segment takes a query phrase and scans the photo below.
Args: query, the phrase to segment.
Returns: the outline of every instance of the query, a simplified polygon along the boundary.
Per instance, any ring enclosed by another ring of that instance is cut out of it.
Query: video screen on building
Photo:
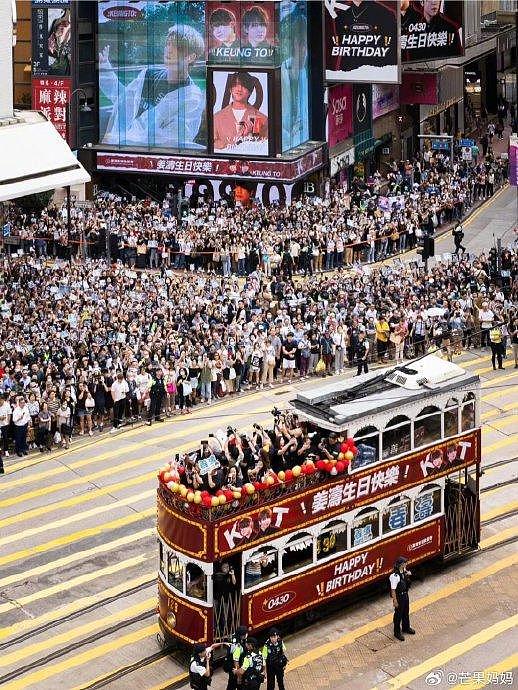
[[[463,29],[463,0],[400,0],[401,14],[401,53],[403,62],[418,61],[462,56],[464,52]]]
[[[39,2],[32,5],[32,77],[49,76],[70,76],[71,30],[70,6],[68,2],[53,2],[49,0],[49,2]]]
[[[325,54],[326,79],[331,82],[399,83],[400,79],[400,52],[398,40],[399,34],[399,3],[394,0],[325,0]]]
[[[260,65],[272,66],[277,63],[278,47],[278,25],[276,9],[276,2],[224,2],[208,1],[206,10],[207,18],[207,34],[208,62],[215,65],[228,64],[234,64],[239,66]]]
[[[263,71],[239,69],[235,70],[216,70],[212,71],[211,91],[212,97],[212,146],[214,153],[254,157],[269,155],[269,74]]]
[[[309,90],[309,68],[307,10],[307,2],[294,2],[290,0],[282,0],[280,7],[281,78],[282,141],[282,151],[284,152],[308,140],[309,136],[309,121],[310,113]]]
[[[161,2],[153,0],[134,2],[110,0],[98,4],[99,92],[99,139],[102,144],[125,147],[164,148],[182,150],[207,149],[205,39],[205,3],[193,1],[179,2]]]

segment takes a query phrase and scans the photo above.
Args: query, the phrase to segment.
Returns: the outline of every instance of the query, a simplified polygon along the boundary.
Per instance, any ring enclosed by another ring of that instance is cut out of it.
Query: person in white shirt
[[[113,427],[112,432],[121,426],[125,408],[126,400],[126,396],[129,392],[129,387],[127,382],[124,378],[123,373],[119,371],[115,380],[110,389],[114,404],[113,413]]]
[[[15,451],[19,457],[21,457],[28,454],[27,435],[28,426],[31,419],[29,410],[23,397],[19,397],[16,405],[13,411],[12,419],[14,427],[14,433]]]
[[[2,448],[3,454],[0,450],[0,467],[3,468],[2,459],[1,461],[2,455],[9,458],[9,426],[12,413],[12,409],[8,400],[4,394],[0,394],[0,429],[2,444]]]
[[[492,324],[494,317],[494,313],[489,307],[488,302],[483,302],[481,308],[479,308],[479,317],[481,328],[481,347],[485,347],[489,346],[489,334]]]

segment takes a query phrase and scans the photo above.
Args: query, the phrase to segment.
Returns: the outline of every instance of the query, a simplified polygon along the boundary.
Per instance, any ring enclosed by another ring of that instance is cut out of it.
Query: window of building
[[[177,557],[174,553],[170,553],[168,557],[168,571],[167,575],[168,579],[168,583],[175,589],[183,593],[183,583],[184,567]]]
[[[195,598],[205,601],[207,600],[207,577],[206,575],[200,566],[194,563],[188,563],[186,569],[186,595]]]
[[[270,546],[265,546],[245,556],[244,564],[245,576],[245,588],[249,588],[271,579],[278,575],[278,550]]]
[[[409,418],[403,415],[399,415],[388,422],[383,433],[383,452],[382,456],[384,460],[411,450],[411,422]]]
[[[313,538],[311,534],[304,532],[292,536],[287,542],[282,553],[282,569],[284,573],[288,573],[313,563]]]
[[[458,401],[454,397],[448,400],[444,413],[444,434],[445,438],[459,434],[458,428],[459,426],[458,417]]]
[[[442,490],[440,486],[435,484],[428,484],[421,490],[418,496],[414,499],[413,516],[414,523],[425,520],[433,515],[441,513],[441,494]]]
[[[353,461],[352,469],[357,469],[377,462],[380,456],[379,451],[379,430],[373,426],[368,426],[359,430],[355,437],[355,444],[358,450],[357,454]]]
[[[341,520],[336,520],[327,524],[322,531],[317,537],[317,559],[319,560],[346,551],[348,547],[347,530],[347,523]]]
[[[384,535],[394,531],[402,529],[410,523],[410,517],[411,513],[410,508],[410,499],[405,496],[398,496],[391,501],[383,511],[382,518],[382,530]]]
[[[441,439],[441,412],[439,408],[435,406],[426,406],[417,416],[414,423],[414,446],[418,447],[426,445]]]
[[[379,512],[377,509],[368,507],[358,512],[353,522],[352,529],[352,546],[355,547],[371,541],[379,537]]]
[[[475,427],[475,397],[473,393],[468,393],[463,399],[461,415],[461,425],[462,431],[466,431],[471,429]]]

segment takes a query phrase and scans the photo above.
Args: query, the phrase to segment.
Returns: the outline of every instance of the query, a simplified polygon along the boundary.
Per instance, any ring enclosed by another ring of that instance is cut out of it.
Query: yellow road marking
[[[487,511],[481,516],[481,520],[487,520],[509,512],[515,511],[518,507],[518,501],[514,501],[500,506],[494,509]]]
[[[189,675],[187,673],[183,673],[176,676],[171,679],[165,683],[161,683],[152,687],[150,690],[165,690],[172,685],[188,679]],[[82,686],[81,688],[76,688],[72,690],[83,690],[86,686]],[[89,685],[94,683],[92,681]]]
[[[518,535],[518,527],[511,527],[504,530],[500,530],[495,534],[480,541],[480,549],[485,549],[503,542],[504,541],[517,535]]]
[[[35,618],[21,621],[0,629],[0,640],[18,635],[35,629],[46,623],[58,621],[62,621],[64,617],[75,613],[100,601],[113,596],[118,596],[127,590],[138,586],[150,580],[150,573],[146,574],[123,582],[123,583],[104,590],[96,594],[80,598],[63,607],[49,611]],[[142,556],[131,559],[136,564],[150,559]]]
[[[353,642],[359,638],[392,623],[393,614],[389,613],[348,632],[337,639],[318,646],[296,657],[290,661],[287,668],[288,672],[307,665]],[[514,553],[497,561],[478,571],[463,578],[453,581],[440,589],[417,600],[411,604],[411,611],[415,613],[434,603],[454,594],[502,570],[515,565],[518,561],[518,553]]]
[[[65,580],[45,589],[39,589],[30,594],[12,601],[8,601],[0,605],[0,614],[34,602],[91,582],[102,577],[114,574],[143,563],[151,559],[149,556],[141,555],[140,556],[125,560],[106,567]],[[147,572],[145,580],[149,580],[152,574]],[[106,596],[103,591],[101,599]],[[125,589],[130,588],[125,583]]]
[[[0,588],[21,581],[31,579],[41,574],[49,572],[82,560],[86,560],[101,553],[105,553],[138,540],[146,538],[156,533],[154,528],[148,528],[137,533],[130,534],[113,541],[104,543],[87,550],[79,551],[36,567],[31,568],[27,571],[22,572],[18,572],[0,579]]]
[[[490,424],[491,428],[496,429],[502,429],[508,426],[512,425],[516,425],[518,422],[518,414],[507,416]]]
[[[481,414],[481,420],[483,421],[491,417],[499,415],[504,411],[509,411],[514,409],[518,409],[518,402],[514,402],[501,406],[498,408],[494,408],[488,411]]]
[[[450,690],[479,690],[485,687],[490,683],[489,678],[499,676],[515,669],[518,665],[518,652],[489,667],[485,668],[482,672],[482,677],[485,679],[479,681],[475,680],[469,681],[453,686]]]
[[[40,683],[58,674],[91,662],[96,659],[128,645],[139,642],[148,637],[156,634],[159,630],[157,624],[154,623],[139,630],[124,635],[113,641],[107,642],[85,651],[79,654],[44,667],[12,682],[3,685],[3,690],[22,690],[35,684]]]
[[[97,630],[109,627],[115,623],[124,621],[156,607],[156,598],[153,597],[115,613],[88,622],[42,641],[23,647],[13,652],[0,655],[0,667],[5,667],[11,664],[17,664],[24,660],[41,652],[46,650],[55,648],[62,644],[66,645],[73,640],[82,636],[86,636]]]
[[[480,207],[472,213],[469,217],[463,224],[464,228],[465,227],[469,226],[482,212],[487,210],[509,187],[507,183],[488,200],[484,201]],[[437,238],[436,243],[443,241],[447,239],[450,239],[451,235],[449,232],[445,232]]]
[[[515,627],[518,623],[518,614],[500,621],[490,626],[460,642],[453,645],[433,656],[401,673],[398,675],[383,682],[382,686],[391,690],[399,690],[431,670],[442,667],[452,660],[491,640],[495,637]],[[371,690],[378,690],[378,688],[374,688]]]
[[[106,523],[73,533],[65,534],[48,542],[20,550],[0,557],[0,566],[33,556],[36,554],[43,553],[49,550],[77,542],[83,539],[99,535],[105,532],[129,525],[144,518],[156,515],[156,507],[154,506],[141,512],[136,512],[129,515]]]
[[[492,452],[516,443],[518,442],[518,438],[516,434],[515,435],[507,437],[487,446],[483,446],[482,451],[483,455],[486,455]]]
[[[494,386],[496,384],[513,379],[518,375],[518,371],[513,370],[513,373],[509,373],[485,380],[482,384],[482,389]]]
[[[14,541],[20,542],[24,539],[34,536],[38,534],[72,524],[103,513],[136,503],[156,495],[156,489],[152,489],[122,499],[118,499],[114,502],[92,508],[89,510],[74,514],[52,522],[42,524],[35,527],[0,538],[0,547],[5,545]]]

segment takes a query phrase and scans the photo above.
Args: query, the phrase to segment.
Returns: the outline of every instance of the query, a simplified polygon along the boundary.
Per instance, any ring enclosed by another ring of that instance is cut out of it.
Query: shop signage
[[[352,85],[348,84],[340,84],[329,89],[328,102],[328,139],[329,147],[332,148],[352,135],[353,130],[352,119]]]
[[[510,138],[509,149],[509,175],[510,185],[514,186],[518,186],[518,135],[512,134]]]
[[[66,119],[67,115],[66,111],[70,100],[71,88],[71,78],[53,78],[49,77],[32,79],[32,106],[34,110],[41,111],[53,124],[62,137],[66,140]]]
[[[437,73],[429,72],[403,72],[402,83],[399,91],[401,104],[414,105],[434,105],[438,103],[438,77]]]
[[[399,85],[389,85],[373,84],[372,97],[372,115],[374,120],[398,108],[399,106]]]
[[[478,430],[436,445],[422,451],[410,454],[400,460],[350,474],[331,484],[313,487],[302,496],[288,498],[275,505],[259,507],[253,511],[223,521],[218,525],[215,537],[215,548],[221,554],[237,549],[246,549],[300,527],[346,512],[359,506],[373,502],[385,496],[395,494],[416,485],[448,474],[453,468],[467,467],[480,459],[480,442]]]
[[[189,177],[198,176],[220,178],[245,178],[263,180],[293,181],[322,166],[324,162],[324,155],[323,148],[319,147],[307,153],[293,161],[238,160],[168,155],[154,155],[126,153],[113,153],[97,152],[97,169],[102,170],[110,170],[142,172],[185,176]]]

